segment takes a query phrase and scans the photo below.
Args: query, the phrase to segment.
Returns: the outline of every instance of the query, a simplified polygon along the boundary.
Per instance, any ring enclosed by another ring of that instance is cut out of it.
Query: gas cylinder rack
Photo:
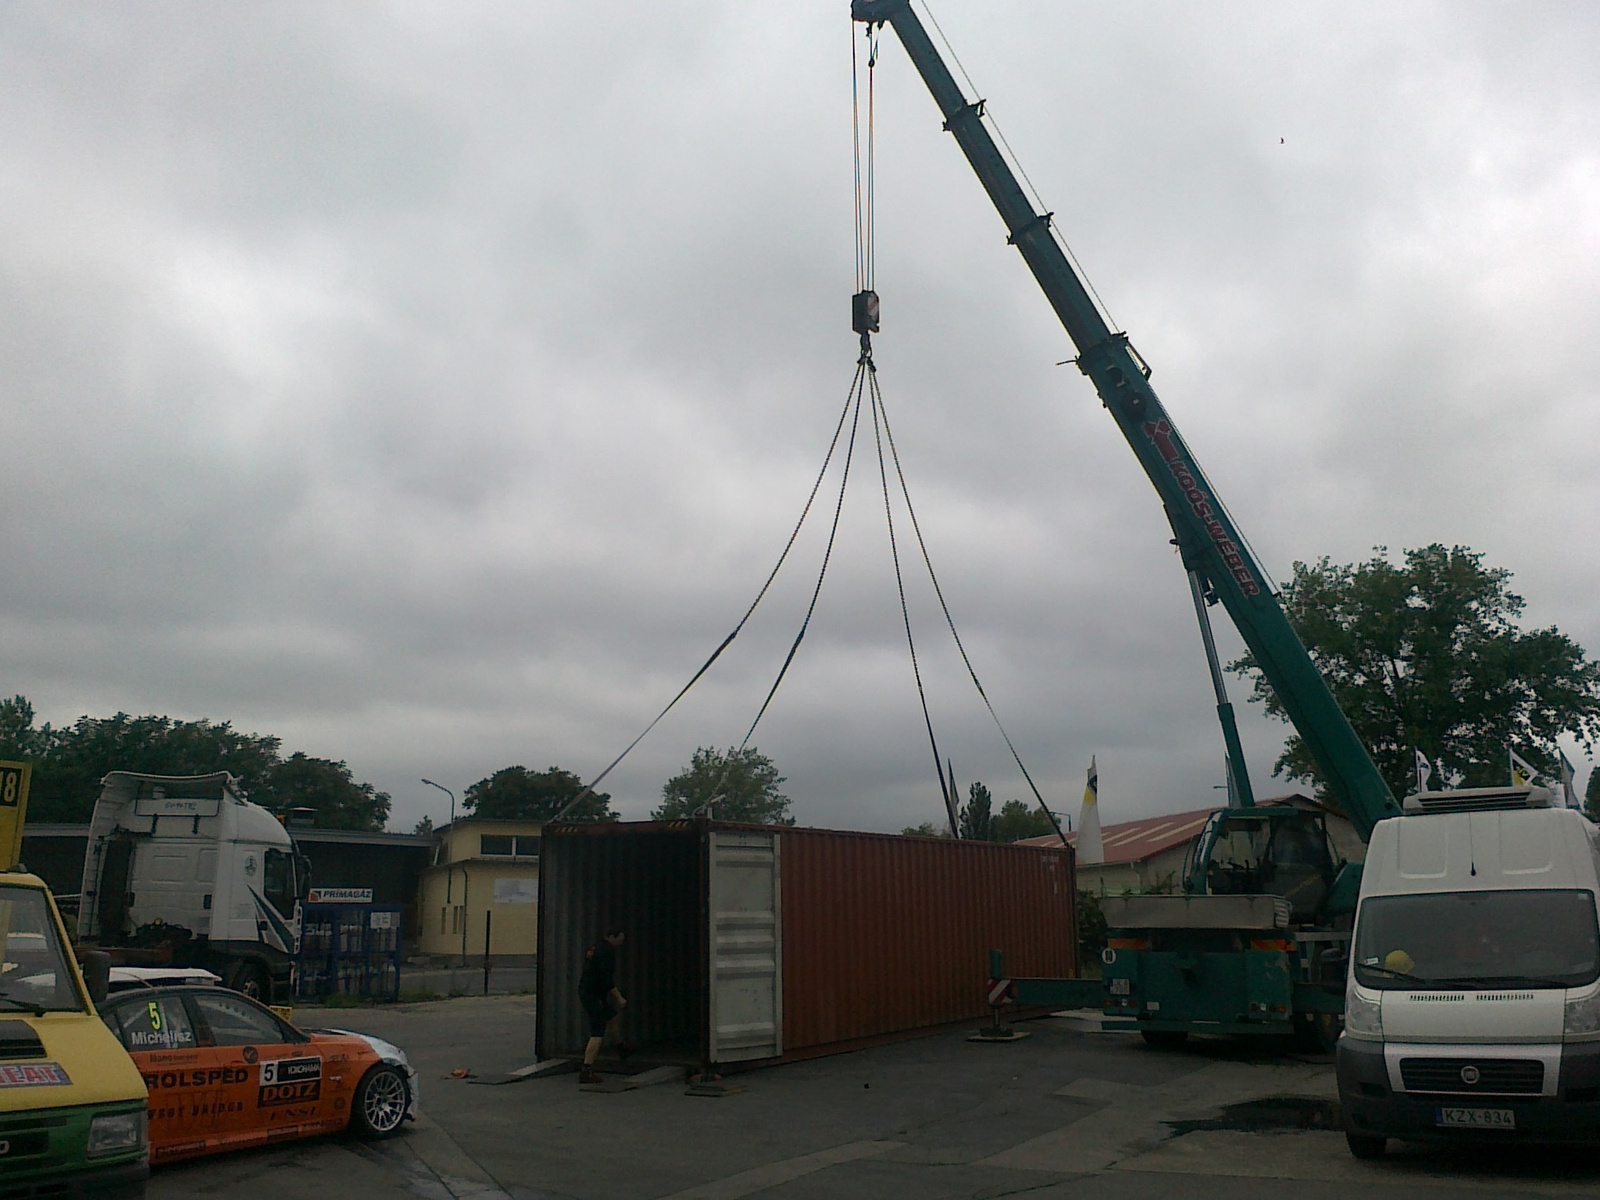
[[[369,889],[323,889],[320,895],[315,889],[302,911],[302,932],[296,966],[296,997],[305,1001],[338,995],[388,1001],[398,1000],[402,937],[402,909],[398,906],[372,904]]]

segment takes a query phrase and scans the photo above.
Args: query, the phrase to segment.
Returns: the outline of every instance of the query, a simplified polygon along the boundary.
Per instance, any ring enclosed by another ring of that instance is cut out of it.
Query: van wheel
[[[383,1063],[370,1069],[357,1086],[352,1103],[351,1125],[363,1138],[384,1139],[397,1133],[404,1121],[409,1100],[407,1081],[400,1068]]]
[[[1386,1150],[1386,1138],[1382,1136],[1347,1132],[1346,1137],[1349,1150],[1356,1159],[1373,1160],[1384,1157]]]
[[[228,974],[227,986],[236,991],[263,1004],[271,1004],[272,987],[270,974],[261,963],[246,961],[236,964]]]
[[[1167,1050],[1176,1050],[1182,1048],[1187,1041],[1188,1032],[1179,1030],[1144,1030],[1140,1033],[1146,1043],[1158,1049]]]

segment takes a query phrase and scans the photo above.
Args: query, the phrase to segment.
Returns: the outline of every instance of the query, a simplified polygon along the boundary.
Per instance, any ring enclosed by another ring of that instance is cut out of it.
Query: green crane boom
[[[983,102],[967,100],[907,0],[852,0],[852,16],[857,22],[891,25],[936,102],[940,112],[1006,225],[1009,243],[1017,247],[1078,351],[1077,366],[1089,377],[1160,496],[1185,563],[1205,593],[1219,598],[1317,763],[1332,794],[1365,841],[1376,822],[1399,811],[1392,794],[1292,628],[1259,567],[1149,382],[1149,370],[1123,333],[1111,331],[1050,229],[1051,214],[1036,212],[983,122]],[[1231,759],[1242,767],[1226,701],[1219,705]]]

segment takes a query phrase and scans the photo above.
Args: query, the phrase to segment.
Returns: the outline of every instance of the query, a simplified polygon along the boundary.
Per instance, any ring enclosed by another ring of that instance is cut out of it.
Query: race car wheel
[[[404,1121],[409,1099],[407,1081],[400,1069],[391,1065],[383,1064],[374,1067],[362,1078],[356,1089],[352,1105],[351,1125],[361,1136],[371,1139],[387,1138],[398,1132]]]

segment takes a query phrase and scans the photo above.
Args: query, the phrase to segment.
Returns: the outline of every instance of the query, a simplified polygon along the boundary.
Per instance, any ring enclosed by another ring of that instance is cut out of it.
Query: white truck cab
[[[1592,1142],[1600,1137],[1600,832],[1579,812],[1558,806],[1547,788],[1521,787],[1425,792],[1405,798],[1402,815],[1378,823],[1370,840],[1354,928],[1345,1006],[1345,1031],[1337,1046],[1337,1074],[1349,1146],[1357,1158],[1381,1156],[1388,1138]]]
[[[299,907],[309,881],[305,863],[285,828],[270,812],[246,799],[228,772],[179,778],[117,771],[105,776],[92,819],[86,853],[79,939],[99,945],[127,965],[199,966],[217,972],[229,985],[268,1003],[287,993],[299,936]]]

